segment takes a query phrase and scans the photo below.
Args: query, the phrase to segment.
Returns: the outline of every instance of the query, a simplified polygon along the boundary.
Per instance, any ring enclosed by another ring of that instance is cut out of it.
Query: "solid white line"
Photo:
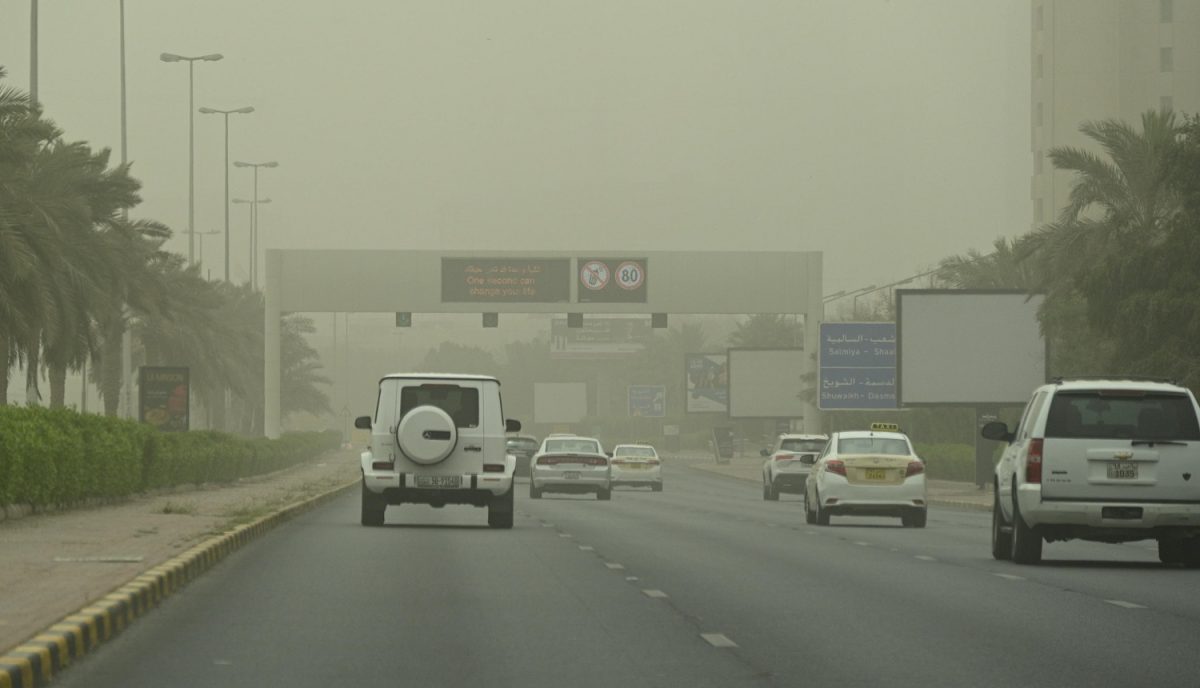
[[[593,546],[585,545],[580,545],[579,548],[582,551],[593,551],[594,547]]]
[[[622,570],[625,568],[622,564],[609,562],[606,562],[605,565],[608,568],[612,570]]]
[[[1018,575],[1002,573],[993,573],[993,575],[1007,580],[1027,580],[1023,577]]]
[[[738,647],[736,643],[721,633],[701,633],[701,637],[711,645],[714,647]]]
[[[919,560],[926,561],[936,561],[936,558],[931,556],[925,555],[915,555],[914,558]]]
[[[656,598],[665,598],[669,596],[666,593],[660,590],[656,589],[645,589],[642,591],[647,597]]]
[[[1103,600],[1107,603],[1119,607],[1129,609],[1146,609],[1146,606],[1122,600]]]

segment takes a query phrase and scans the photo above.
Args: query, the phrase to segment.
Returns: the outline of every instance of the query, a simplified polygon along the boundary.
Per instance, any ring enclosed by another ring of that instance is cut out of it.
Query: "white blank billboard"
[[[1046,343],[1041,333],[1036,313],[1044,297],[1012,291],[925,290],[897,290],[897,395],[900,405],[960,404],[967,405],[1020,404],[1027,401],[1033,389],[1046,381]]]
[[[551,424],[556,423],[577,423],[587,415],[587,383],[534,383],[534,422]]]
[[[728,349],[729,416],[735,418],[802,418],[804,414],[803,392],[804,388],[803,376],[808,369],[804,349]]]

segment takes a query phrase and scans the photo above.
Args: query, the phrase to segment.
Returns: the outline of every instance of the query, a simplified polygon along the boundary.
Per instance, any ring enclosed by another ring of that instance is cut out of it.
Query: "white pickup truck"
[[[382,526],[387,505],[417,503],[440,507],[450,504],[468,504],[488,509],[488,525],[494,528],[512,528],[514,517],[514,474],[516,459],[506,451],[506,432],[520,432],[520,422],[503,418],[499,380],[487,376],[414,373],[388,375],[380,381],[375,415],[356,418],[355,427],[371,430],[370,446],[361,456],[362,484],[361,523],[365,526]]]
[[[1077,539],[1116,543],[1155,538],[1161,562],[1200,568],[1200,407],[1189,389],[1168,382],[1127,379],[1074,379],[1041,386],[1035,390],[1016,428],[1010,431],[1003,422],[988,423],[980,430],[983,437],[1008,443],[995,469],[992,544],[993,557],[1028,564],[1040,562],[1043,542]]]

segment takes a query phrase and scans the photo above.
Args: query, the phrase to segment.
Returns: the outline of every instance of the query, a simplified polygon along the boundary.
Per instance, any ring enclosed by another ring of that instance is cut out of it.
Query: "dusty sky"
[[[233,159],[280,161],[280,168],[261,172],[263,246],[516,249],[788,249],[825,251],[826,293],[907,277],[943,258],[1029,227],[1029,3],[1025,0],[487,0],[362,0],[340,3],[305,0],[127,0],[130,158],[146,189],[138,214],[167,222],[177,230],[176,247],[186,253],[187,173],[187,66],[159,62],[158,53],[224,53],[224,61],[196,65],[196,105],[223,108],[253,105],[257,113],[231,118]],[[41,0],[40,99],[70,137],[119,148],[118,0]],[[222,228],[222,118],[196,115],[196,227],[199,232]],[[0,58],[14,86],[28,87],[29,0],[0,0]],[[246,206],[233,206],[234,278],[246,275]],[[232,195],[250,196],[250,171],[231,170]],[[219,277],[221,237],[205,240],[206,261]]]

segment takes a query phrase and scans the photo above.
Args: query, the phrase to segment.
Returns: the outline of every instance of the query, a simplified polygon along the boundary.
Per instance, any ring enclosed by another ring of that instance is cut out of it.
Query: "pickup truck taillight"
[[[1040,484],[1042,480],[1043,438],[1032,438],[1029,443],[1026,456],[1025,475],[1025,481],[1029,484]]]
[[[826,463],[826,469],[831,473],[843,476],[843,477],[847,476],[846,466],[842,460],[831,460]]]

